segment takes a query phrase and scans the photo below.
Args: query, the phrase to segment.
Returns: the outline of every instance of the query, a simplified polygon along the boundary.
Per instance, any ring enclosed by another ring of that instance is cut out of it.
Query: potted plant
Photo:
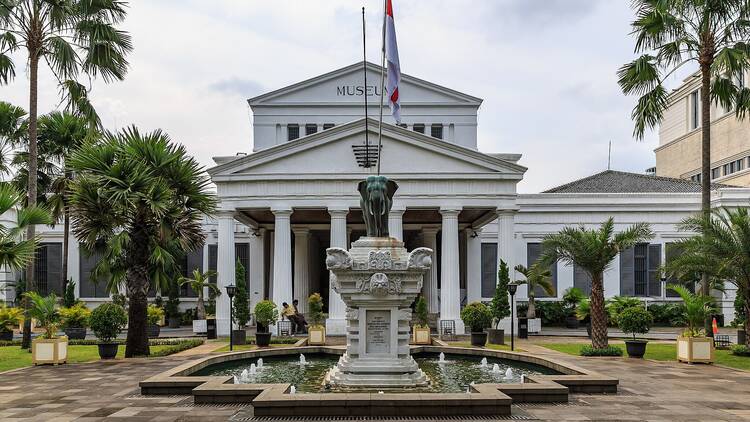
[[[118,343],[114,341],[123,328],[127,323],[127,315],[124,309],[120,305],[113,303],[104,303],[96,308],[92,313],[90,319],[90,325],[94,333],[99,340],[98,347],[99,355],[101,359],[113,359],[117,355],[118,349]]]
[[[314,293],[308,297],[308,315],[310,319],[310,325],[308,329],[308,345],[324,345],[326,341],[326,337],[324,321],[323,306],[323,300],[319,293]]]
[[[580,288],[572,287],[566,290],[563,296],[563,305],[565,313],[565,324],[566,328],[577,329],[580,325],[580,321],[576,315],[576,309],[581,301],[585,299],[585,296]]]
[[[256,345],[260,347],[267,346],[270,344],[271,335],[269,327],[271,324],[278,320],[279,314],[276,304],[269,300],[262,300],[257,303],[254,309],[254,313],[257,326],[256,339]]]
[[[207,333],[206,307],[205,306],[204,289],[208,289],[216,295],[220,294],[218,287],[214,284],[209,282],[210,277],[216,276],[216,271],[208,271],[202,274],[199,269],[195,269],[192,274],[192,278],[181,277],[180,282],[181,286],[187,284],[197,294],[196,311],[196,318],[192,321],[194,333]]]
[[[239,345],[246,344],[246,333],[245,328],[251,316],[245,269],[238,258],[236,262],[235,271],[236,288],[233,300],[233,318],[237,328],[233,330],[233,343]]]
[[[499,328],[500,321],[511,315],[508,299],[508,295],[507,286],[510,281],[509,276],[509,268],[502,259],[499,264],[498,273],[498,282],[491,303],[491,317],[492,315],[491,327],[487,330],[489,343],[494,344],[504,344],[504,330]]]
[[[535,302],[535,295],[537,288],[541,288],[544,292],[550,296],[556,295],[551,281],[552,277],[550,266],[538,260],[532,264],[528,269],[522,265],[516,265],[515,270],[524,276],[526,280],[517,280],[516,284],[527,284],[528,307],[526,315],[529,333],[539,333],[541,330],[541,318],[537,318]]]
[[[44,333],[32,341],[32,360],[34,365],[48,363],[56,364],[65,363],[67,360],[67,354],[68,338],[65,336],[57,336],[57,333],[60,321],[60,316],[57,306],[57,298],[53,292],[47,296],[42,296],[35,292],[24,293],[30,302],[29,316],[37,321],[39,325],[44,328]]]
[[[413,342],[416,344],[431,344],[431,337],[430,328],[428,324],[428,314],[427,303],[424,297],[420,296],[417,300],[415,306],[415,313],[417,321],[413,328]]]
[[[13,326],[18,325],[23,314],[20,308],[0,306],[0,340],[5,341],[12,341],[13,337]]]
[[[178,282],[169,280],[169,286],[168,297],[164,309],[167,318],[168,328],[180,328],[181,317],[179,309],[180,300],[179,297],[179,289]]]
[[[159,323],[164,317],[164,310],[156,305],[148,305],[147,312],[147,334],[148,338],[158,338],[160,331],[160,327]]]
[[[714,310],[712,305],[713,299],[709,296],[691,293],[685,286],[672,284],[667,287],[675,292],[682,298],[684,305],[684,315],[687,326],[685,330],[677,339],[677,357],[678,361],[690,363],[698,362],[707,363],[712,363],[714,360],[714,351],[713,342],[710,337],[706,337],[702,327],[703,323]]]
[[[641,305],[636,307],[628,307],[621,311],[616,317],[616,322],[619,328],[626,334],[632,334],[632,339],[625,340],[626,350],[629,356],[635,358],[643,358],[648,341],[644,339],[637,339],[635,334],[644,334],[648,332],[653,322],[653,316]]]
[[[65,307],[60,309],[60,314],[64,331],[66,335],[69,339],[85,339],[87,328],[89,325],[89,318],[92,312],[81,302],[79,302],[70,307]]]
[[[473,302],[466,306],[461,312],[460,316],[466,327],[469,327],[471,332],[471,344],[474,346],[485,346],[487,339],[487,334],[484,330],[490,326],[492,322],[492,313],[487,305],[480,302]]]

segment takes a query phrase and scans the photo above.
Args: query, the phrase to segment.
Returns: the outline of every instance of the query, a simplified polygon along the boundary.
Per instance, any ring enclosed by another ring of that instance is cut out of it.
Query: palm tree
[[[206,318],[204,298],[204,288],[208,288],[210,290],[216,295],[220,295],[220,291],[217,286],[209,281],[210,278],[216,276],[216,271],[208,271],[202,274],[199,269],[193,269],[192,278],[181,276],[179,280],[180,285],[188,284],[193,291],[197,294],[197,300],[196,317],[198,320],[202,320]]]
[[[22,141],[26,135],[27,129],[26,111],[8,102],[0,101],[0,176],[6,176],[10,174],[10,156],[13,148],[17,147]]]
[[[702,154],[701,162],[702,212],[707,215],[710,211],[711,127],[711,102],[717,102],[726,110],[734,110],[738,117],[744,117],[750,108],[750,89],[736,85],[735,78],[750,68],[750,26],[747,21],[750,14],[750,2],[743,0],[633,0],[636,18],[632,25],[636,40],[635,51],[642,55],[618,70],[619,84],[626,95],[634,94],[640,97],[632,113],[635,124],[634,135],[642,140],[646,129],[654,129],[662,120],[669,101],[669,92],[664,85],[666,78],[688,64],[697,64],[701,80],[700,99],[701,106]],[[705,276],[702,282],[703,295],[710,295],[710,282]]]
[[[77,174],[71,185],[70,200],[73,232],[85,249],[103,254],[92,275],[95,280],[98,275],[109,274],[114,282],[124,284],[129,300],[129,319],[125,356],[149,355],[149,347],[146,332],[147,296],[151,283],[164,292],[168,282],[168,275],[179,272],[178,257],[203,245],[205,237],[200,225],[204,216],[214,211],[216,199],[209,191],[210,181],[197,161],[188,155],[184,147],[171,141],[160,129],[143,135],[134,126],[117,133],[106,133],[100,142],[88,142],[68,157],[68,167]]]
[[[47,66],[59,82],[69,109],[77,113],[85,113],[90,122],[98,125],[99,119],[89,101],[86,88],[75,80],[82,74],[92,77],[101,75],[105,82],[123,79],[129,65],[125,57],[132,49],[131,39],[128,33],[117,29],[116,25],[122,22],[126,15],[126,2],[114,0],[0,0],[0,84],[8,84],[15,76],[15,66],[11,56],[16,50],[25,49],[30,83],[28,129],[28,173],[28,205],[34,207],[37,197],[37,175],[38,77],[40,61]],[[34,263],[32,259],[26,270],[27,290],[34,291]],[[24,329],[23,347],[28,348],[30,344],[30,329]],[[27,230],[28,238],[35,238],[35,228],[32,224]],[[30,322],[25,322],[25,328],[30,328]]]
[[[746,315],[750,315],[750,260],[750,210],[744,208],[713,210],[709,217],[695,216],[687,219],[681,224],[680,229],[697,235],[680,240],[677,244],[682,250],[682,254],[674,259],[670,266],[678,276],[680,268],[688,272],[700,272],[707,273],[710,279],[719,280],[726,280],[737,287],[737,294],[743,297]],[[745,324],[746,334],[750,324]],[[747,345],[750,346],[750,338]]]
[[[651,238],[653,234],[648,223],[637,223],[618,233],[614,233],[614,221],[611,217],[597,229],[587,229],[583,227],[565,227],[559,233],[547,235],[543,241],[542,247],[543,251],[542,262],[554,262],[559,260],[569,265],[575,265],[587,272],[591,279],[590,312],[592,331],[592,346],[597,349],[607,347],[608,342],[603,283],[604,272],[619,253]]]
[[[527,268],[520,264],[515,267],[516,271],[524,275],[525,280],[517,280],[516,284],[527,284],[528,308],[526,317],[531,319],[536,318],[535,307],[535,292],[537,287],[541,288],[550,296],[555,294],[551,279],[552,275],[549,266],[537,261]]]
[[[23,195],[17,192],[9,182],[0,182],[0,215],[12,210],[16,210],[16,224],[12,227],[0,226],[0,266],[4,266],[15,271],[21,270],[34,258],[38,243],[38,238],[25,238],[24,233],[29,225],[38,224],[48,224],[52,221],[49,214],[45,209],[38,207],[21,207]]]
[[[668,288],[676,292],[681,298],[684,304],[684,317],[688,326],[683,335],[689,337],[701,336],[703,331],[701,327],[704,320],[709,317],[715,310],[713,306],[713,298],[705,295],[691,293],[685,286],[673,284],[669,284]]]

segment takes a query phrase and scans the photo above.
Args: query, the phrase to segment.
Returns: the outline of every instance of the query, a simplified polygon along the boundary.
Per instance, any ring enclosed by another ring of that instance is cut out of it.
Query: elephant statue
[[[358,185],[358,190],[361,196],[360,203],[367,231],[367,237],[388,237],[388,216],[393,203],[393,197],[399,186],[393,181],[389,180],[384,176],[376,176],[370,175],[365,181],[361,181]]]

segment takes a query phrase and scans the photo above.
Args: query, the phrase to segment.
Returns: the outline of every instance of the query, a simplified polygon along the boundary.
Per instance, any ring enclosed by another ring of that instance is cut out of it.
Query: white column
[[[256,304],[264,298],[264,241],[265,229],[262,228],[251,232],[249,246],[249,273],[250,277],[249,296],[251,303],[251,310]]]
[[[294,246],[294,299],[299,300],[298,311],[302,313],[307,312],[307,300],[310,294],[310,277],[309,250],[309,234],[310,232],[308,228],[293,228],[295,241]]]
[[[213,234],[209,233],[206,238],[205,244],[203,245],[202,256],[202,265],[203,273],[209,271],[209,239]],[[204,286],[203,291],[204,298],[209,298],[209,288]],[[218,265],[218,258],[217,263]]]
[[[402,206],[400,207],[393,206],[389,214],[388,220],[389,232],[389,236],[397,239],[403,241],[403,227],[402,218],[406,208]]]
[[[342,335],[346,333],[346,321],[345,316],[346,306],[338,293],[334,291],[329,279],[329,301],[328,306],[329,312],[329,316],[326,322],[326,332],[334,335]],[[348,208],[329,208],[328,211],[331,217],[330,247],[347,248],[347,234],[346,217],[349,211]]]
[[[422,229],[424,240],[424,246],[433,250],[433,264],[424,276],[423,289],[423,295],[427,303],[429,313],[438,313],[440,309],[439,307],[438,284],[437,259],[437,237],[436,237],[439,227],[427,226]]]
[[[234,261],[235,257],[234,232],[234,210],[229,211],[221,211],[217,212],[216,217],[218,221],[217,268],[217,286],[221,293],[216,299],[216,308],[217,334],[220,336],[229,336],[229,320],[230,304],[225,287],[231,284],[235,284],[235,268]]]
[[[292,303],[292,254],[290,217],[292,213],[292,209],[272,209],[275,216],[274,260],[273,267],[273,301],[281,310],[283,302]]]
[[[505,261],[509,269],[510,280],[513,281],[518,279],[514,269],[517,264],[514,255],[514,241],[515,237],[514,220],[515,210],[497,210],[498,217],[497,222],[498,234],[497,232],[498,256],[498,265],[500,260]]]
[[[69,236],[68,249],[68,279],[72,279],[76,284],[74,289],[75,297],[80,298],[80,287],[81,283],[80,276],[80,248],[79,243],[75,236]]]
[[[272,300],[273,299],[274,283],[273,285],[274,276],[273,272],[274,264],[274,255],[275,235],[275,231],[266,231],[269,238],[268,252],[269,256],[269,283],[268,281],[269,291],[265,296]]]
[[[477,230],[469,227],[466,231],[466,252],[467,302],[470,303],[476,301],[480,301],[482,297],[481,290],[481,239],[480,235],[481,229]]]
[[[440,320],[451,320],[455,321],[456,332],[460,334],[464,333],[464,325],[460,318],[460,297],[458,231],[458,215],[461,208],[455,207],[439,209],[442,216],[441,272],[440,307]]]

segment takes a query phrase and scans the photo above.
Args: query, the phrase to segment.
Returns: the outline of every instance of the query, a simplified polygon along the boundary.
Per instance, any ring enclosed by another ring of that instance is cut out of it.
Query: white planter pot
[[[542,327],[541,322],[541,318],[535,318],[533,319],[529,319],[527,320],[528,324],[528,333],[540,333]]]
[[[32,341],[32,360],[34,365],[43,364],[56,364],[66,363],[67,359],[68,338],[66,336],[63,336],[52,339],[47,339],[37,338]]]
[[[714,360],[714,353],[713,340],[708,337],[677,337],[677,359],[682,362],[693,363],[697,362],[706,363],[712,363]]]
[[[207,331],[207,320],[203,319],[204,320],[194,320],[192,321],[193,327],[193,333],[206,333]]]

